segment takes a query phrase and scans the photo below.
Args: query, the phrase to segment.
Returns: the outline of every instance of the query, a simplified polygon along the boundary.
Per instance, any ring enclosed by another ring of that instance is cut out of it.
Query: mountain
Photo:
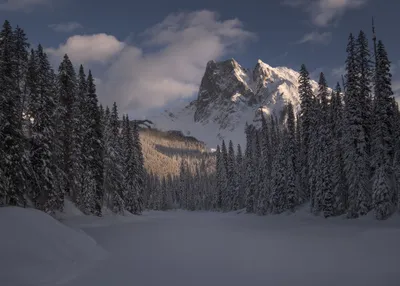
[[[272,67],[259,60],[252,70],[244,68],[233,59],[220,62],[209,61],[200,85],[197,99],[188,104],[175,106],[152,118],[157,128],[167,130],[171,129],[180,130],[187,135],[192,135],[202,140],[210,147],[214,148],[222,139],[232,140],[236,143],[243,144],[245,139],[244,130],[246,122],[255,124],[259,124],[261,111],[268,115],[272,114],[281,119],[286,104],[291,101],[297,111],[300,107],[300,101],[298,91],[298,81],[299,73],[287,67]],[[318,84],[312,80],[313,89],[317,89]]]

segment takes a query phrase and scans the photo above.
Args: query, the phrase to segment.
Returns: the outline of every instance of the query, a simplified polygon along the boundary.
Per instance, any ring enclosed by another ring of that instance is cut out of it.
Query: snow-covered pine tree
[[[225,206],[225,204],[224,206],[225,200],[224,199],[228,191],[228,186],[227,175],[225,166],[225,162],[224,158],[223,153],[219,147],[218,145],[217,147],[216,155],[217,165],[216,175],[217,177],[217,189],[215,201],[215,208],[218,210],[223,210]]]
[[[114,101],[111,113],[108,120],[107,119],[108,116],[104,116],[107,122],[105,130],[104,143],[105,150],[104,161],[104,188],[105,194],[108,199],[108,206],[116,213],[123,213],[125,205],[124,204],[124,188],[123,184],[124,180],[123,165],[123,156],[120,135],[120,124],[117,105]],[[106,109],[106,114],[110,112],[108,106]]]
[[[376,72],[375,78],[374,117],[374,130],[372,138],[372,148],[374,156],[373,165],[375,171],[372,198],[376,218],[381,220],[387,218],[393,213],[395,206],[395,195],[393,183],[394,182],[392,165],[394,144],[393,135],[393,119],[394,115],[392,107],[393,95],[391,84],[390,63],[383,43],[379,41],[377,47],[377,60],[375,72]]]
[[[133,140],[135,169],[136,187],[136,193],[137,191],[136,200],[137,200],[136,204],[137,208],[136,210],[136,214],[141,214],[144,208],[143,204],[143,200],[145,188],[144,179],[145,175],[144,162],[144,157],[143,157],[141,141],[140,142],[139,128],[138,124],[134,121],[133,128]]]
[[[246,136],[246,146],[244,163],[245,167],[245,204],[246,212],[251,213],[255,212],[255,197],[254,197],[256,190],[257,186],[256,181],[256,165],[254,161],[255,153],[256,153],[254,149],[255,144],[253,143],[255,138],[255,129],[253,125],[246,124],[246,130],[245,128]]]
[[[91,118],[89,117],[87,97],[88,89],[86,75],[84,71],[84,67],[80,64],[77,80],[77,90],[76,99],[73,105],[74,113],[74,126],[73,126],[75,137],[75,147],[79,153],[74,154],[77,162],[74,163],[82,170],[78,174],[77,180],[80,187],[75,190],[72,198],[75,203],[84,213],[89,214],[93,213],[94,208],[92,204],[94,201],[93,187],[92,178],[84,178],[93,175],[90,169],[89,162],[89,152],[90,146],[87,140],[87,135]]]
[[[128,115],[125,115],[123,119],[123,139],[124,137],[123,153],[125,158],[124,167],[124,186],[125,192],[124,197],[125,201],[125,205],[128,211],[135,214],[137,208],[136,203],[137,203],[136,192],[136,184],[135,161],[133,139],[129,117]]]
[[[27,112],[31,118],[30,155],[30,161],[33,173],[32,196],[31,198],[36,207],[47,212],[51,212],[57,209],[57,199],[61,191],[57,176],[57,165],[55,133],[56,125],[55,115],[56,107],[56,95],[54,91],[55,79],[55,75],[51,67],[48,59],[41,45],[39,45],[37,51],[31,53],[26,80],[26,88],[29,98]]]
[[[319,127],[321,122],[319,120],[321,116],[321,109],[320,102],[319,98],[313,97],[310,109],[310,121],[314,129],[309,138],[308,155],[307,159],[308,171],[308,176],[309,180],[308,185],[309,188],[308,193],[310,197],[310,204],[311,210],[314,214],[318,214],[320,210],[319,200],[322,198],[321,194],[317,188],[317,184],[320,173],[318,162],[319,147]]]
[[[371,140],[371,127],[373,120],[371,116],[372,112],[372,96],[371,87],[373,76],[372,66],[372,62],[366,34],[361,30],[355,42],[355,48],[356,52],[355,61],[358,71],[357,75],[358,93],[357,99],[359,106],[361,112],[362,124],[364,130],[366,143],[366,151],[368,155],[370,154]],[[369,164],[369,160],[367,160],[367,168],[370,168]]]
[[[297,149],[295,123],[295,116],[293,106],[291,102],[289,102],[287,108],[287,142],[288,146],[287,163],[287,178],[286,182],[287,202],[287,209],[294,211],[299,203],[299,178],[296,173],[297,165]]]
[[[264,188],[263,184],[264,182],[262,170],[262,165],[261,140],[261,133],[259,130],[255,130],[254,135],[255,135],[254,146],[253,162],[254,166],[255,187],[254,198],[254,212],[258,214],[262,214],[264,212],[264,208],[260,202],[263,198],[263,194]],[[261,211],[260,207],[262,207]]]
[[[341,88],[339,83],[337,83],[336,90],[332,93],[329,107],[330,107],[329,121],[331,122],[332,126],[331,126],[333,134],[332,149],[333,154],[332,161],[332,179],[331,177],[332,185],[333,206],[334,214],[332,215],[340,215],[344,213],[347,209],[347,191],[346,176],[344,171],[343,148],[342,144],[343,122],[343,110],[341,94]]]
[[[236,160],[238,183],[237,199],[233,199],[238,201],[238,209],[239,209],[243,208],[244,204],[245,190],[245,169],[243,163],[243,155],[241,146],[238,143],[237,147]]]
[[[292,183],[288,184],[288,177],[287,179],[288,172],[292,173],[290,169],[287,165],[288,159],[288,147],[287,140],[288,136],[285,128],[278,149],[278,153],[274,160],[272,169],[270,202],[269,202],[271,213],[276,214],[282,213],[288,209],[287,200],[288,196],[287,195],[289,190],[292,190]]]
[[[365,118],[363,118],[365,102],[365,98],[359,96],[359,67],[357,62],[357,58],[355,40],[352,34],[350,34],[347,49],[348,56],[346,62],[346,90],[344,98],[345,104],[344,113],[345,123],[345,127],[343,139],[344,152],[345,156],[344,160],[345,166],[345,170],[349,191],[348,204],[349,202],[348,213],[348,217],[355,218],[368,212],[371,204],[371,198],[369,179],[367,140],[364,126]]]
[[[89,119],[84,141],[88,144],[88,148],[87,152],[89,172],[92,174],[94,183],[94,191],[93,195],[94,205],[93,213],[98,216],[102,216],[102,209],[104,194],[104,167],[103,160],[104,148],[102,144],[103,132],[102,133],[101,117],[96,92],[96,88],[91,71],[90,70],[87,79],[87,84],[86,115]]]
[[[310,143],[310,139],[313,132],[314,128],[312,120],[313,98],[314,97],[310,81],[309,73],[305,65],[303,64],[300,69],[299,82],[299,95],[301,102],[300,104],[301,108],[300,115],[301,129],[301,148],[300,152],[301,172],[301,189],[303,193],[303,197],[310,198],[309,189],[309,169],[308,162]]]
[[[80,122],[76,122],[75,115],[78,111],[76,107],[76,91],[77,87],[75,70],[67,54],[65,55],[59,67],[57,81],[59,97],[59,102],[60,106],[59,111],[60,134],[61,154],[62,161],[61,163],[63,172],[65,177],[65,181],[63,193],[72,197],[72,198],[76,197],[75,194],[80,187],[75,184],[80,173],[77,167],[79,163],[77,155],[80,153],[76,145],[77,139],[74,132],[74,127]],[[59,203],[62,207],[64,203],[64,198],[61,194]]]
[[[15,47],[14,34],[10,23],[6,20],[0,33],[0,129],[0,151],[2,154],[0,157],[0,166],[3,178],[0,184],[0,199],[3,199],[1,204],[18,205],[25,205],[24,192],[27,188],[26,184],[27,182],[23,172],[24,153],[24,139],[22,129],[22,103],[20,90],[18,85],[17,72],[17,68],[15,56]]]
[[[320,102],[319,134],[318,166],[317,190],[316,203],[318,205],[317,209],[323,212],[325,217],[329,217],[335,215],[334,202],[333,185],[332,181],[333,175],[333,169],[332,165],[334,153],[333,144],[334,146],[333,137],[333,125],[330,116],[330,110],[328,100],[328,86],[324,74],[321,72],[319,83],[319,90],[318,95]]]
[[[270,191],[271,169],[271,151],[270,136],[269,131],[268,124],[265,117],[262,112],[261,121],[262,122],[261,129],[261,155],[260,170],[260,175],[262,180],[260,183],[260,190],[258,201],[258,213],[261,215],[265,215],[268,211],[268,200]]]
[[[227,197],[227,210],[237,210],[239,206],[238,197],[238,193],[239,189],[238,182],[236,159],[233,144],[233,143],[230,139],[229,143],[228,152],[228,169],[227,176],[229,193]]]
[[[25,85],[25,77],[27,72],[28,62],[28,54],[29,54],[28,50],[30,45],[23,29],[17,26],[13,33],[14,46],[13,57],[14,55],[14,60],[16,67],[16,75],[18,90],[21,100],[21,115],[27,112],[26,111],[27,104],[26,100]]]

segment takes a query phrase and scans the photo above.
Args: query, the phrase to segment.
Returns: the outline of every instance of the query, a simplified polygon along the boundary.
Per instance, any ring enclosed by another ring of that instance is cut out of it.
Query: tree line
[[[375,53],[370,52],[368,41],[364,32],[360,31],[356,39],[351,33],[348,40],[344,90],[338,82],[334,91],[330,89],[323,73],[320,74],[317,91],[313,91],[309,73],[305,65],[301,66],[299,77],[299,93],[301,101],[301,111],[296,116],[292,103],[287,103],[284,119],[280,121],[274,116],[261,116],[261,127],[245,125],[246,147],[243,155],[239,144],[236,153],[232,142],[217,147],[216,156],[216,173],[208,184],[215,188],[210,194],[207,201],[201,208],[228,211],[245,208],[248,213],[254,213],[262,215],[296,211],[302,205],[309,204],[311,213],[328,217],[345,215],[349,218],[355,218],[373,211],[377,219],[382,220],[391,216],[396,210],[400,212],[400,111],[393,94],[391,83],[390,64],[384,44],[380,40],[374,47]],[[205,184],[200,176],[194,179],[182,168],[179,178],[182,186],[189,183],[194,186]],[[188,205],[193,205],[196,201],[191,201]],[[193,200],[198,198],[187,196]]]
[[[142,212],[145,183],[145,173],[138,124],[129,120],[128,115],[124,115],[121,123],[116,104],[104,109],[98,102],[95,83],[91,71],[86,75],[82,64],[77,74],[69,57],[65,55],[56,73],[52,68],[42,46],[31,49],[24,31],[19,27],[13,28],[9,22],[5,20],[0,35],[0,205],[25,206],[29,203],[37,208],[50,213],[63,210],[65,197],[69,198],[86,214],[102,215],[102,208],[106,206],[118,213],[127,210],[138,215]]]

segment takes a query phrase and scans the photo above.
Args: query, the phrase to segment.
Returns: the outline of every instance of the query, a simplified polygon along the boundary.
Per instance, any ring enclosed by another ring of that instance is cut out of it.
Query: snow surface
[[[6,281],[5,285],[28,285],[107,286],[132,285],[139,286],[162,285],[181,286],[219,285],[223,286],[264,285],[278,286],[282,285],[367,286],[371,285],[398,286],[400,279],[400,217],[396,215],[386,221],[377,221],[370,217],[353,220],[341,218],[324,219],[310,215],[304,210],[292,215],[258,216],[241,213],[188,212],[184,211],[146,212],[141,216],[127,216],[107,215],[102,218],[87,216],[69,216],[62,221],[67,225],[85,231],[85,235],[63,225],[39,211],[14,208],[2,208],[0,212],[0,228],[9,230],[0,235],[0,281]],[[103,250],[93,240],[108,252],[105,257]]]
[[[10,286],[47,285],[57,285],[65,283],[74,278],[82,272],[94,266],[97,262],[106,257],[106,252],[97,244],[95,240],[80,230],[75,230],[66,226],[47,214],[34,209],[26,209],[14,207],[2,207],[0,211],[0,285]]]

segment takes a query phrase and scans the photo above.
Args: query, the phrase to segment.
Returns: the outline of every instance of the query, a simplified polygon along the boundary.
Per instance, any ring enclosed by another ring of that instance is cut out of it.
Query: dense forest
[[[189,195],[194,201],[185,205],[215,210],[228,211],[245,208],[248,213],[254,213],[262,215],[296,211],[301,205],[309,204],[311,213],[328,217],[345,215],[349,218],[355,218],[366,214],[373,210],[376,218],[382,220],[391,216],[396,210],[400,211],[400,112],[391,87],[390,61],[382,41],[374,42],[374,52],[370,52],[367,37],[361,30],[357,38],[350,34],[347,47],[346,72],[343,82],[343,89],[338,82],[334,91],[329,89],[324,74],[320,74],[318,91],[314,94],[310,82],[310,76],[304,64],[301,68],[299,79],[299,92],[301,103],[301,110],[299,114],[295,114],[293,105],[289,102],[282,118],[262,116],[261,127],[257,127],[251,124],[247,126],[245,131],[247,142],[244,155],[239,144],[236,151],[232,142],[218,146],[216,153],[216,167],[215,182],[201,180],[201,176],[194,177],[183,164],[181,168],[180,183],[181,188],[194,189],[197,196]],[[205,192],[210,185],[217,188],[212,192]],[[204,197],[198,206],[202,191]]]
[[[373,210],[377,219],[386,219],[400,208],[400,112],[391,87],[390,62],[382,41],[374,42],[374,52],[370,52],[366,35],[361,31],[356,39],[352,34],[348,39],[345,80],[333,90],[329,89],[324,74],[320,75],[318,92],[313,93],[307,68],[302,64],[299,77],[300,113],[296,114],[290,101],[286,106],[283,118],[261,115],[261,124],[247,124],[245,132],[247,144],[244,149],[231,141],[222,143],[214,153],[208,153],[203,143],[193,138],[187,138],[177,131],[165,132],[141,127],[140,121],[131,120],[126,113],[120,116],[117,105],[103,108],[98,102],[93,74],[82,66],[76,71],[69,57],[65,55],[56,73],[51,66],[42,46],[31,49],[24,31],[19,27],[13,28],[6,20],[0,33],[0,205],[31,206],[49,213],[63,210],[65,199],[71,200],[86,214],[101,216],[105,207],[116,213],[130,212],[137,215],[146,209],[164,210],[173,209],[229,211],[243,209],[247,212],[262,215],[296,211],[302,205],[309,204],[311,213],[327,217],[345,215],[350,218],[362,216]]]

